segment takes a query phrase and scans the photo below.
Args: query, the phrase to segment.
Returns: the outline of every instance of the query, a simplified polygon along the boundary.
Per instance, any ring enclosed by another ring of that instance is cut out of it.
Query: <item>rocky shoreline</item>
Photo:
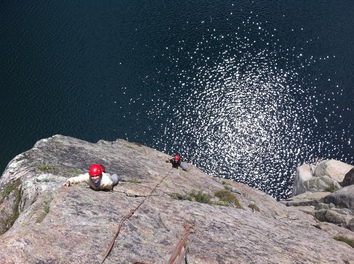
[[[288,206],[294,206],[306,213],[310,214],[320,221],[325,222],[333,223],[337,225],[348,229],[354,232],[354,166],[335,160],[325,160],[315,164],[304,164],[297,168],[297,172],[293,186],[293,197],[281,202]]]
[[[325,161],[321,164],[299,167],[297,180],[294,186],[297,195],[286,201],[279,202],[265,193],[242,184],[209,176],[192,164],[186,163],[187,171],[174,169],[164,161],[171,156],[140,144],[119,139],[113,142],[101,140],[93,143],[70,137],[56,135],[37,142],[32,149],[18,155],[9,163],[0,180],[0,251],[2,264],[23,263],[118,263],[186,263],[190,264],[245,263],[331,263],[354,264],[354,235],[352,231],[353,185],[343,186],[352,179],[347,174],[352,165],[335,165],[339,161]],[[103,164],[108,172],[117,173],[121,179],[113,192],[93,191],[85,183],[67,187],[61,186],[68,178],[85,172],[91,163]],[[122,225],[118,236],[114,239],[119,223],[130,215]],[[114,244],[106,259],[104,257],[113,238]],[[186,223],[193,227],[188,230]]]

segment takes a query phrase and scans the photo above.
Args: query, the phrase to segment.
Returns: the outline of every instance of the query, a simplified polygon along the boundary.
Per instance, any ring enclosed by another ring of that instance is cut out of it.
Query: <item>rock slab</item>
[[[340,235],[354,239],[347,229],[328,223],[319,222],[313,217],[293,207],[287,207],[263,192],[238,183],[209,176],[191,164],[186,163],[187,171],[173,169],[164,161],[171,156],[139,144],[119,139],[113,142],[103,140],[93,143],[60,135],[38,141],[33,148],[15,157],[9,164],[0,179],[0,214],[1,232],[0,241],[1,263],[101,263],[122,219],[134,210],[134,214],[123,223],[112,249],[104,263],[168,263],[185,232],[184,222],[194,223],[194,227],[181,249],[184,253],[184,262],[197,264],[238,263],[353,263],[354,249],[346,243],[335,240],[334,236]],[[91,163],[100,163],[104,165],[107,172],[116,173],[120,176],[120,181],[113,192],[93,191],[85,183],[63,188],[62,184],[68,178],[86,171]],[[228,191],[237,197],[241,208],[232,204],[225,204],[216,197],[215,193],[221,190]]]

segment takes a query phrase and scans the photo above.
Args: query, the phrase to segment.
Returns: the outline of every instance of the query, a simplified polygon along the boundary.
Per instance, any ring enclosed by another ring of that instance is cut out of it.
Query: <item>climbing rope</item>
[[[177,257],[178,257],[176,264],[180,264],[185,257],[186,259],[186,254],[188,253],[189,249],[190,248],[186,247],[186,242],[188,238],[189,234],[191,234],[195,232],[194,228],[195,226],[195,221],[189,220],[184,220],[184,231],[182,236],[180,240],[172,254],[168,263],[170,264],[174,264]],[[182,255],[182,250],[184,246],[185,248],[185,249]]]
[[[124,222],[132,216],[147,199],[152,196],[153,193],[157,188],[165,179],[168,176],[172,169],[170,169],[166,174],[156,185],[152,190],[149,195],[144,198],[138,205],[135,209],[132,210],[122,218],[118,226],[117,232],[115,234],[107,249],[101,264],[103,264],[106,259],[111,251],[115,242],[116,239],[120,232],[120,230]]]

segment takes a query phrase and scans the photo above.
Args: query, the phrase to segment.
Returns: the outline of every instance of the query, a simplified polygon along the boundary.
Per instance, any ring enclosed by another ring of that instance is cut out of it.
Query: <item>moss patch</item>
[[[237,208],[242,208],[242,207],[238,200],[236,196],[228,190],[220,190],[214,193],[215,197],[219,198],[219,201],[213,201],[211,195],[204,193],[201,191],[196,191],[194,190],[186,196],[179,194],[176,193],[170,194],[170,197],[177,200],[188,200],[193,202],[197,202],[216,205],[224,206],[228,206],[232,205],[236,207]]]
[[[352,247],[354,248],[354,240],[348,238],[343,236],[335,236],[334,239],[338,241],[341,241],[346,243]]]
[[[38,169],[42,171],[57,171],[58,169],[59,168],[54,165],[50,164],[42,164],[38,166]]]
[[[50,209],[50,202],[46,200],[43,202],[44,208],[44,210],[46,214],[48,214]]]
[[[324,191],[327,192],[331,192],[332,193],[338,190],[339,190],[333,183],[330,187],[329,185],[327,188],[326,187]]]
[[[211,204],[211,196],[200,191],[197,192],[193,190],[189,195],[188,194],[187,200],[195,202],[205,203],[207,204]]]
[[[22,181],[18,180],[17,181],[10,183],[6,186],[2,192],[1,202],[5,200],[12,192],[14,196],[13,208],[12,206],[12,212],[8,213],[6,216],[2,216],[0,219],[0,235],[1,235],[11,228],[17,219],[19,215],[19,206],[21,199],[21,182]]]
[[[259,212],[260,210],[258,206],[254,204],[250,204],[247,206],[255,211]]]
[[[185,200],[188,198],[185,196],[177,193],[174,193],[170,194],[170,197],[177,200]]]
[[[137,184],[141,183],[141,181],[134,179],[127,181],[130,183],[137,183]]]
[[[18,185],[15,184],[17,183],[9,183],[4,189],[2,192],[2,198],[1,200],[5,199]]]
[[[230,184],[225,181],[222,181],[222,184],[226,190],[230,191],[231,189],[231,188]]]
[[[235,206],[237,208],[242,208],[242,207],[238,200],[236,196],[228,190],[219,190],[214,193],[214,195],[220,199],[220,201],[227,203],[225,204],[230,204]]]
[[[47,215],[49,213],[50,209],[50,204],[51,200],[44,200],[41,205],[39,203],[37,207],[38,209],[38,210],[36,214],[36,223],[41,223]],[[49,197],[48,199],[50,199]]]

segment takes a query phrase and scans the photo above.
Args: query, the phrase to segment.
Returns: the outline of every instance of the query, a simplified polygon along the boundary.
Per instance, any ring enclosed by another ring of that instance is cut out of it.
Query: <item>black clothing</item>
[[[177,170],[180,165],[181,167],[181,161],[179,160],[177,161],[172,158],[171,160],[170,158],[170,163],[172,163],[172,167],[175,168],[177,168]]]

